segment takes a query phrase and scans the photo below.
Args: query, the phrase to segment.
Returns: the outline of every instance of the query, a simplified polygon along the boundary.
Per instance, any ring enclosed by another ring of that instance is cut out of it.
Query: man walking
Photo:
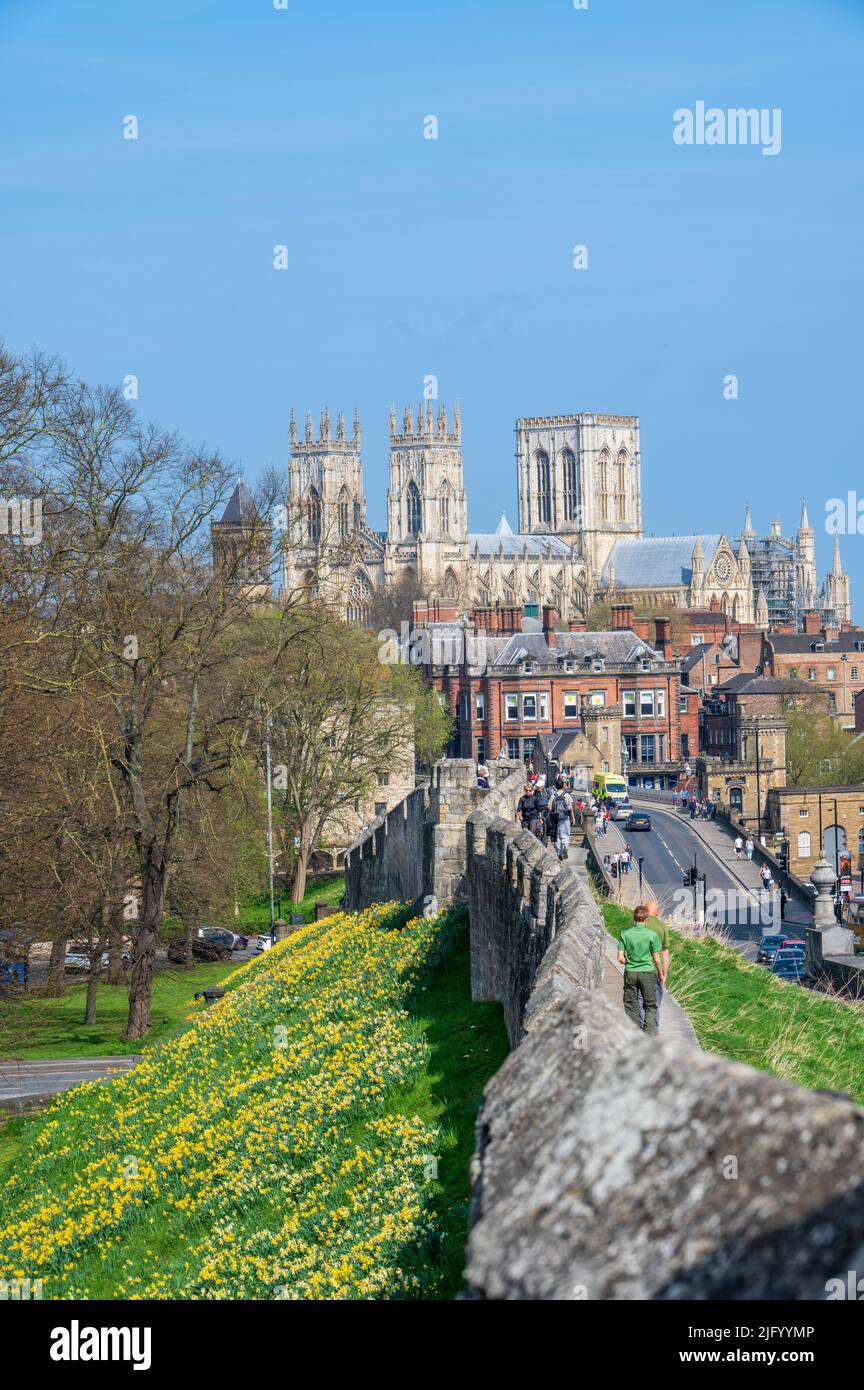
[[[734,841],[735,856],[736,860],[741,860],[744,847],[744,842],[741,836],[739,834]]]
[[[754,841],[752,835],[748,835],[745,844],[746,857],[748,861],[752,861],[755,847]]]
[[[650,900],[647,904],[648,917],[646,923],[649,929],[655,932],[661,943],[661,957],[663,970],[662,979],[658,979],[656,988],[657,1000],[656,1022],[658,1031],[660,1022],[660,1008],[665,986],[665,981],[668,976],[670,960],[669,933],[667,926],[660,916],[660,907],[657,900]]]
[[[559,859],[564,860],[568,858],[571,827],[575,822],[572,796],[565,790],[563,777],[559,775],[556,780],[550,811],[550,825],[554,822],[556,852]]]
[[[661,953],[661,941],[656,932],[647,927],[648,908],[640,905],[635,911],[633,924],[622,930],[619,943],[618,960],[624,967],[623,1003],[625,1012],[632,1022],[646,1033],[657,1034],[657,983],[663,984],[665,978]],[[644,1019],[640,1025],[640,1002],[644,1011]]]

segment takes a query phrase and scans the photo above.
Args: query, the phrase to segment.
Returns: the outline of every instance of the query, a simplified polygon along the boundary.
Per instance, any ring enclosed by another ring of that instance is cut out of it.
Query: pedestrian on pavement
[[[554,818],[556,852],[560,860],[568,859],[571,827],[575,822],[572,795],[565,789],[563,777],[557,776],[550,811],[550,820]]]
[[[664,981],[661,938],[647,924],[648,908],[641,905],[635,910],[633,924],[621,930],[617,959],[624,968],[623,1003],[626,1016],[646,1033],[657,1034],[657,983]],[[640,1022],[640,1001],[644,1010],[644,1017]]]
[[[748,835],[745,844],[746,857],[748,861],[752,861],[755,845],[752,835]]]
[[[523,794],[518,803],[516,816],[523,828],[529,829],[531,822],[536,816],[536,801],[530,783],[526,783],[523,788]]]
[[[744,842],[741,836],[739,835],[735,838],[734,845],[736,861],[737,860],[741,861],[744,848]]]
[[[657,899],[652,899],[646,905],[649,914],[646,925],[657,934],[661,942],[661,957],[663,965],[663,977],[657,981],[657,1006],[656,1019],[658,1032],[660,1023],[660,1008],[665,986],[665,981],[668,976],[670,960],[669,933],[667,926],[660,916],[660,907]]]
[[[550,797],[546,787],[546,779],[542,775],[535,790],[535,801],[537,809],[539,828],[534,832],[545,846],[548,838],[548,817]]]
[[[759,874],[762,881],[763,889],[767,890],[771,888],[773,880],[771,870],[767,864],[764,864],[760,867]]]

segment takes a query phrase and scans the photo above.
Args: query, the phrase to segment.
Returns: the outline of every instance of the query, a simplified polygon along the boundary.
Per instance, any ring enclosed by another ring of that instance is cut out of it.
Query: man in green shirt
[[[667,926],[660,917],[660,906],[656,899],[649,901],[646,905],[649,914],[646,923],[647,927],[659,936],[661,943],[661,956],[663,968],[662,981],[658,980],[656,988],[657,1002],[656,1023],[659,1032],[661,1002],[665,986],[665,981],[668,976],[670,959],[669,942],[669,932]]]
[[[661,954],[662,946],[660,936],[646,924],[649,915],[647,907],[640,906],[635,910],[633,925],[622,930],[619,942],[618,960],[624,967],[624,981],[623,1002],[626,1015],[647,1033],[657,1034],[657,982],[664,983],[665,976]],[[644,1013],[644,1020],[640,1025],[640,1002]]]

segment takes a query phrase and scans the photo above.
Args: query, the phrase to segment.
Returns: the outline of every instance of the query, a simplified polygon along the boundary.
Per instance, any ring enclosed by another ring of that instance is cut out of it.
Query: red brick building
[[[523,620],[521,609],[479,610],[464,624],[440,608],[415,611],[415,618],[427,621],[432,655],[424,670],[457,722],[450,754],[482,761],[495,758],[503,748],[508,756],[529,761],[540,735],[564,734],[580,729],[583,711],[615,710],[616,718],[608,723],[621,747],[609,747],[609,771],[621,767],[633,785],[675,786],[688,760],[698,753],[698,692],[682,688],[678,667],[672,660],[668,620],[656,618],[653,646],[632,628],[632,606],[615,606],[612,631],[589,632],[574,622],[566,632],[554,629],[554,610],[544,609],[543,622]]]

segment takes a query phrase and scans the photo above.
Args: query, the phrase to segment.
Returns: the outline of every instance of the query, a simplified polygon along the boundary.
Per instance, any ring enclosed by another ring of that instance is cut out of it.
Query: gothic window
[[[600,454],[597,467],[597,491],[600,519],[606,521],[609,517],[609,458],[608,451],[604,449]]]
[[[626,475],[627,455],[626,451],[622,449],[617,456],[615,468],[615,493],[616,519],[623,522],[626,518]]]
[[[452,568],[448,568],[445,574],[443,588],[445,597],[457,597],[459,590],[459,585],[457,577]]]
[[[576,457],[570,449],[565,449],[561,455],[563,483],[564,516],[567,521],[577,521],[578,494]]]
[[[363,626],[367,622],[372,591],[370,582],[364,571],[359,571],[355,577],[348,595],[346,615],[348,622]]]
[[[322,512],[320,495],[314,486],[310,490],[308,500],[308,529],[310,542],[314,545],[320,544],[322,527]]]
[[[350,527],[350,501],[347,489],[344,485],[340,491],[338,502],[338,523],[339,535],[343,537],[348,535]]]
[[[355,499],[353,505],[353,517],[354,529],[355,531],[360,529],[361,521],[361,505],[359,500]]]
[[[537,474],[537,501],[538,521],[547,525],[551,524],[550,471],[550,463],[548,454],[540,448],[535,455]]]
[[[440,500],[440,530],[443,535],[449,535],[450,527],[450,500],[449,489],[445,483]]]
[[[407,528],[409,535],[418,536],[422,530],[422,504],[420,494],[415,482],[412,480],[408,486],[406,497],[407,505]]]

